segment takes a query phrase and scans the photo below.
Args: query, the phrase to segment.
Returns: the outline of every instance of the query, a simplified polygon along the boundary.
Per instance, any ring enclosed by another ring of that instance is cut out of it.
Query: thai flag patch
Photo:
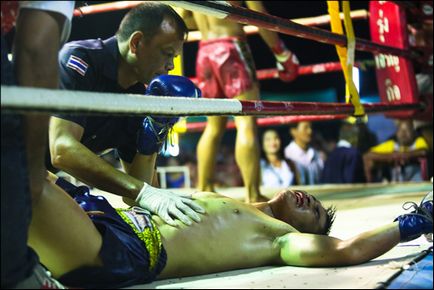
[[[80,74],[80,75],[85,76],[87,70],[89,65],[84,61],[78,57],[73,55],[71,55],[68,60],[66,66],[74,70]]]

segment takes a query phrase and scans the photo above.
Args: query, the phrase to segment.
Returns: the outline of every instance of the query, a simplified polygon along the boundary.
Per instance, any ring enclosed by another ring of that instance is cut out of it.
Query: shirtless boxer
[[[64,213],[60,218],[66,222],[62,228],[51,229],[49,222],[34,218],[30,234],[30,243],[39,253],[43,262],[59,281],[71,286],[90,288],[116,288],[151,282],[156,279],[195,275],[268,265],[323,266],[339,266],[359,264],[380,256],[400,242],[414,239],[425,233],[432,233],[432,196],[417,208],[417,212],[400,215],[394,222],[360,234],[348,240],[340,240],[326,235],[333,221],[334,211],[330,209],[326,210],[313,196],[301,191],[284,190],[267,203],[258,203],[257,207],[209,192],[196,193],[192,196],[207,212],[200,223],[187,226],[178,221],[176,227],[166,224],[157,216],[151,216],[134,207],[130,209],[113,209],[103,197],[90,195],[86,187],[76,187],[61,179],[56,182],[76,200],[58,192],[60,188],[53,184],[44,199],[47,208],[61,206]]]

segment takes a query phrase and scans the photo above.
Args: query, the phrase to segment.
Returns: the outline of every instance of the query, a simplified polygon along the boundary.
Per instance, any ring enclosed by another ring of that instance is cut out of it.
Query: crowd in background
[[[427,130],[427,126],[415,128],[412,120],[392,120],[394,129],[382,140],[363,122],[358,124],[344,120],[328,124],[301,122],[279,127],[261,128],[259,133],[261,148],[261,186],[279,188],[294,185],[306,185],[340,183],[392,182],[429,180],[432,175],[432,132],[432,128]],[[234,187],[243,186],[241,176],[235,161],[233,146],[227,143],[223,143],[219,150],[216,167],[215,183],[216,187]],[[158,166],[187,166],[190,172],[191,186],[195,187],[197,180],[197,172],[196,153],[192,150],[184,150],[181,145],[180,155],[176,157],[171,156],[167,157],[160,156]],[[166,173],[167,187],[184,187],[185,183],[183,173]]]

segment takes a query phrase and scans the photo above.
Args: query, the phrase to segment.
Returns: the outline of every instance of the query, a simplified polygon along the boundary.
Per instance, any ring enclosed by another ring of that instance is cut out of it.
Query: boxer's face
[[[144,38],[139,42],[137,52],[137,61],[135,65],[135,70],[138,80],[143,83],[149,83],[154,78],[159,75],[169,74],[167,73],[174,68],[174,58],[181,53],[184,40],[180,38],[176,26],[172,20],[168,19],[164,19],[160,27],[159,33],[156,34],[153,38],[149,39]]]
[[[273,209],[274,209],[273,213],[275,217],[289,224],[301,232],[319,234],[325,231],[327,220],[327,214],[326,210],[318,200],[313,196],[301,190],[285,190],[279,193],[268,203],[274,203]]]

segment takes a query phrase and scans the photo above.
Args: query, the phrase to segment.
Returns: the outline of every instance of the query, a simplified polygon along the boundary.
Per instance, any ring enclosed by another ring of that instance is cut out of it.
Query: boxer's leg
[[[261,195],[259,190],[260,180],[260,173],[259,158],[260,160],[259,144],[257,136],[257,129],[256,118],[253,116],[238,116],[234,118],[237,129],[237,133],[235,153],[236,161],[240,169],[243,180],[247,193],[245,201],[248,202],[256,202],[267,201],[268,199]],[[244,100],[259,100],[259,89],[255,85],[252,89],[245,92],[241,95],[236,97],[237,99]]]
[[[81,209],[79,205],[59,187],[46,179],[43,192],[37,204],[33,209],[33,215],[29,233],[29,243],[36,251],[40,257],[42,263],[52,272],[53,276],[58,277],[68,272],[81,266],[97,266],[102,264],[98,255],[102,244],[102,239],[101,235],[85,212]]]
[[[214,192],[214,180],[213,180],[215,169],[217,151],[218,151],[221,140],[226,127],[227,117],[215,116],[211,116],[206,119],[208,119],[206,127],[198,143],[197,148],[198,172],[198,189],[202,191],[209,191]]]

